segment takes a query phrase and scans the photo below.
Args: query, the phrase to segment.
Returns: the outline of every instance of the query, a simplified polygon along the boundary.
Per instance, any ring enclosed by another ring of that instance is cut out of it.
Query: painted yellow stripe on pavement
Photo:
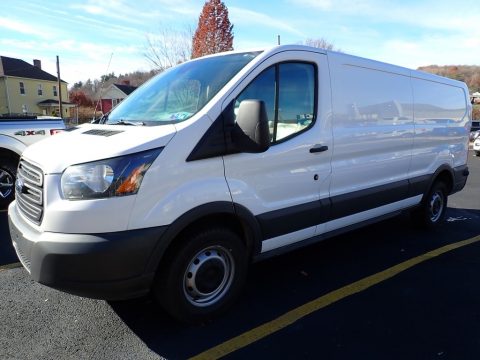
[[[272,334],[286,327],[316,311],[326,307],[347,297],[358,293],[395,276],[402,272],[430,259],[434,258],[451,251],[480,241],[480,235],[476,237],[444,246],[421,255],[396,265],[385,270],[367,277],[338,289],[294,309],[269,322],[259,326],[191,358],[196,360],[211,359],[218,359],[251,344]]]

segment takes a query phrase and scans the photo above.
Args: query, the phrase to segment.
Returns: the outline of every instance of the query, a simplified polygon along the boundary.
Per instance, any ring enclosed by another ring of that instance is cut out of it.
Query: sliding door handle
[[[318,144],[313,147],[309,149],[310,153],[316,153],[323,152],[328,150],[328,146],[324,145],[323,145]]]

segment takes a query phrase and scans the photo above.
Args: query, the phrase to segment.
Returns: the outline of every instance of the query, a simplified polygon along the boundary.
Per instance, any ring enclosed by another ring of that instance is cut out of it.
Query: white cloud
[[[348,13],[356,14],[361,13],[370,13],[376,9],[380,7],[385,7],[385,2],[374,0],[304,0],[288,0],[286,1],[296,6],[299,6],[311,9],[312,10],[318,10],[331,12]]]
[[[478,20],[480,16],[480,8],[477,1],[473,0],[463,0],[462,3],[454,6],[449,1],[427,0],[419,1],[414,3],[410,2],[392,1],[387,2],[378,0],[338,0],[334,1],[328,0],[286,0],[291,4],[309,9],[311,11],[318,11],[327,12],[333,14],[353,16],[358,19],[362,18],[366,18],[365,25],[368,27],[375,23],[390,23],[392,26],[395,23],[413,26],[416,28],[423,28],[464,32],[474,31],[479,34]]]
[[[3,17],[0,20],[0,27],[13,31],[28,35],[37,37],[46,38],[52,36],[52,32],[44,27],[34,26],[28,23],[22,21],[10,19]]]
[[[114,53],[110,64],[109,66],[110,54],[101,57],[84,59],[80,59],[77,57],[64,56],[61,60],[61,64],[62,78],[69,82],[70,85],[80,80],[84,81],[88,79],[99,79],[103,74],[114,72],[118,77],[118,75],[139,70],[146,71],[150,70],[142,57],[131,53]]]
[[[427,0],[412,2],[369,0],[353,1],[339,0],[334,1],[322,0],[285,0],[310,14],[308,18],[329,19],[324,22],[337,28],[337,32],[329,30],[327,37],[346,52],[412,68],[433,64],[443,65],[450,64],[478,64],[480,57],[480,28],[478,21],[480,17],[480,7],[477,0],[463,0],[453,6],[450,1]],[[319,24],[315,29],[321,29]]]
[[[0,45],[1,45],[8,49],[12,49],[31,50],[35,50],[37,46],[37,42],[32,40],[30,41],[20,41],[16,39],[12,39],[4,38],[0,40]],[[2,55],[8,56],[5,54],[5,50],[2,50]]]
[[[235,7],[229,7],[229,16],[232,23],[237,24],[241,24],[250,25],[254,24],[282,30],[301,37],[303,38],[306,37],[305,34],[293,26],[288,24],[289,21],[285,19],[280,19],[271,17],[265,14],[246,9]]]
[[[146,3],[152,8],[161,4],[162,9],[168,10],[166,12],[174,13],[178,21],[178,14],[182,15],[186,15],[191,17],[197,19],[201,11],[203,5],[203,1],[193,0],[174,0],[176,1],[168,0],[154,0]]]
[[[276,43],[277,39],[272,37],[271,41],[270,42],[266,41],[253,41],[246,39],[242,39],[238,40],[237,38],[234,38],[234,47],[235,51],[249,51],[253,50],[269,48],[277,44]]]
[[[126,26],[116,23],[108,23],[104,21],[89,17],[80,15],[76,15],[70,19],[73,22],[83,27],[89,31],[101,31],[102,35],[108,34],[108,36],[112,36],[116,38],[124,41],[128,38],[137,38],[145,36],[145,32],[140,30],[133,26]]]
[[[324,10],[331,9],[333,5],[331,0],[291,0],[291,2],[297,5],[302,5],[308,7]]]
[[[433,65],[467,65],[478,64],[478,59],[480,59],[480,40],[474,37],[468,38],[453,35],[448,37],[430,36],[413,41],[409,41],[401,39],[393,39],[386,42],[376,51],[377,59],[383,61],[415,69],[420,66]],[[471,47],[470,44],[477,44],[477,47]],[[465,51],[468,47],[470,51]]]
[[[87,4],[73,4],[69,7],[74,10],[80,10],[90,15],[98,17],[99,16],[112,19],[119,21],[142,25],[147,18],[152,18],[159,15],[159,13],[155,11],[142,11],[142,9],[138,7],[131,7],[131,2],[127,2],[122,0],[88,0]]]
[[[105,13],[104,9],[98,6],[92,5],[77,5],[78,10],[79,9],[82,9],[88,13],[90,14],[97,15],[103,14]]]
[[[89,79],[98,79],[102,75],[113,72],[117,75],[138,70],[149,70],[143,57],[142,50],[136,46],[116,46],[110,47],[100,44],[70,40],[48,41],[20,41],[16,39],[0,39],[0,46],[10,50],[2,51],[2,55],[19,58],[30,63],[34,57],[42,60],[42,69],[53,75],[56,75],[56,55],[60,54],[61,77],[71,85],[76,81]]]

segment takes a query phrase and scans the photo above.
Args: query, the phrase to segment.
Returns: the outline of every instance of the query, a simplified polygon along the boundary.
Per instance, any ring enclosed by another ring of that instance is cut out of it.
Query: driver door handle
[[[310,148],[309,152],[312,153],[316,153],[323,152],[328,150],[328,146],[319,144],[318,144],[311,148]]]

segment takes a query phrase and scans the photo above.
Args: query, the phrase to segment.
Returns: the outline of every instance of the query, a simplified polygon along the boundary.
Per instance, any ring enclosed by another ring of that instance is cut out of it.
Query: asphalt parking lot
[[[480,359],[480,288],[480,159],[470,154],[469,163],[471,174],[465,190],[450,197],[446,223],[435,231],[425,232],[414,229],[407,214],[254,265],[250,272],[247,287],[235,307],[221,319],[199,326],[186,326],[173,322],[148,298],[116,303],[81,298],[62,293],[34,283],[23,269],[5,265],[17,262],[10,243],[5,212],[0,212],[0,325],[0,359],[19,359],[85,358],[92,359],[169,359],[226,357],[233,359],[260,358],[305,359],[312,358],[345,359]]]

